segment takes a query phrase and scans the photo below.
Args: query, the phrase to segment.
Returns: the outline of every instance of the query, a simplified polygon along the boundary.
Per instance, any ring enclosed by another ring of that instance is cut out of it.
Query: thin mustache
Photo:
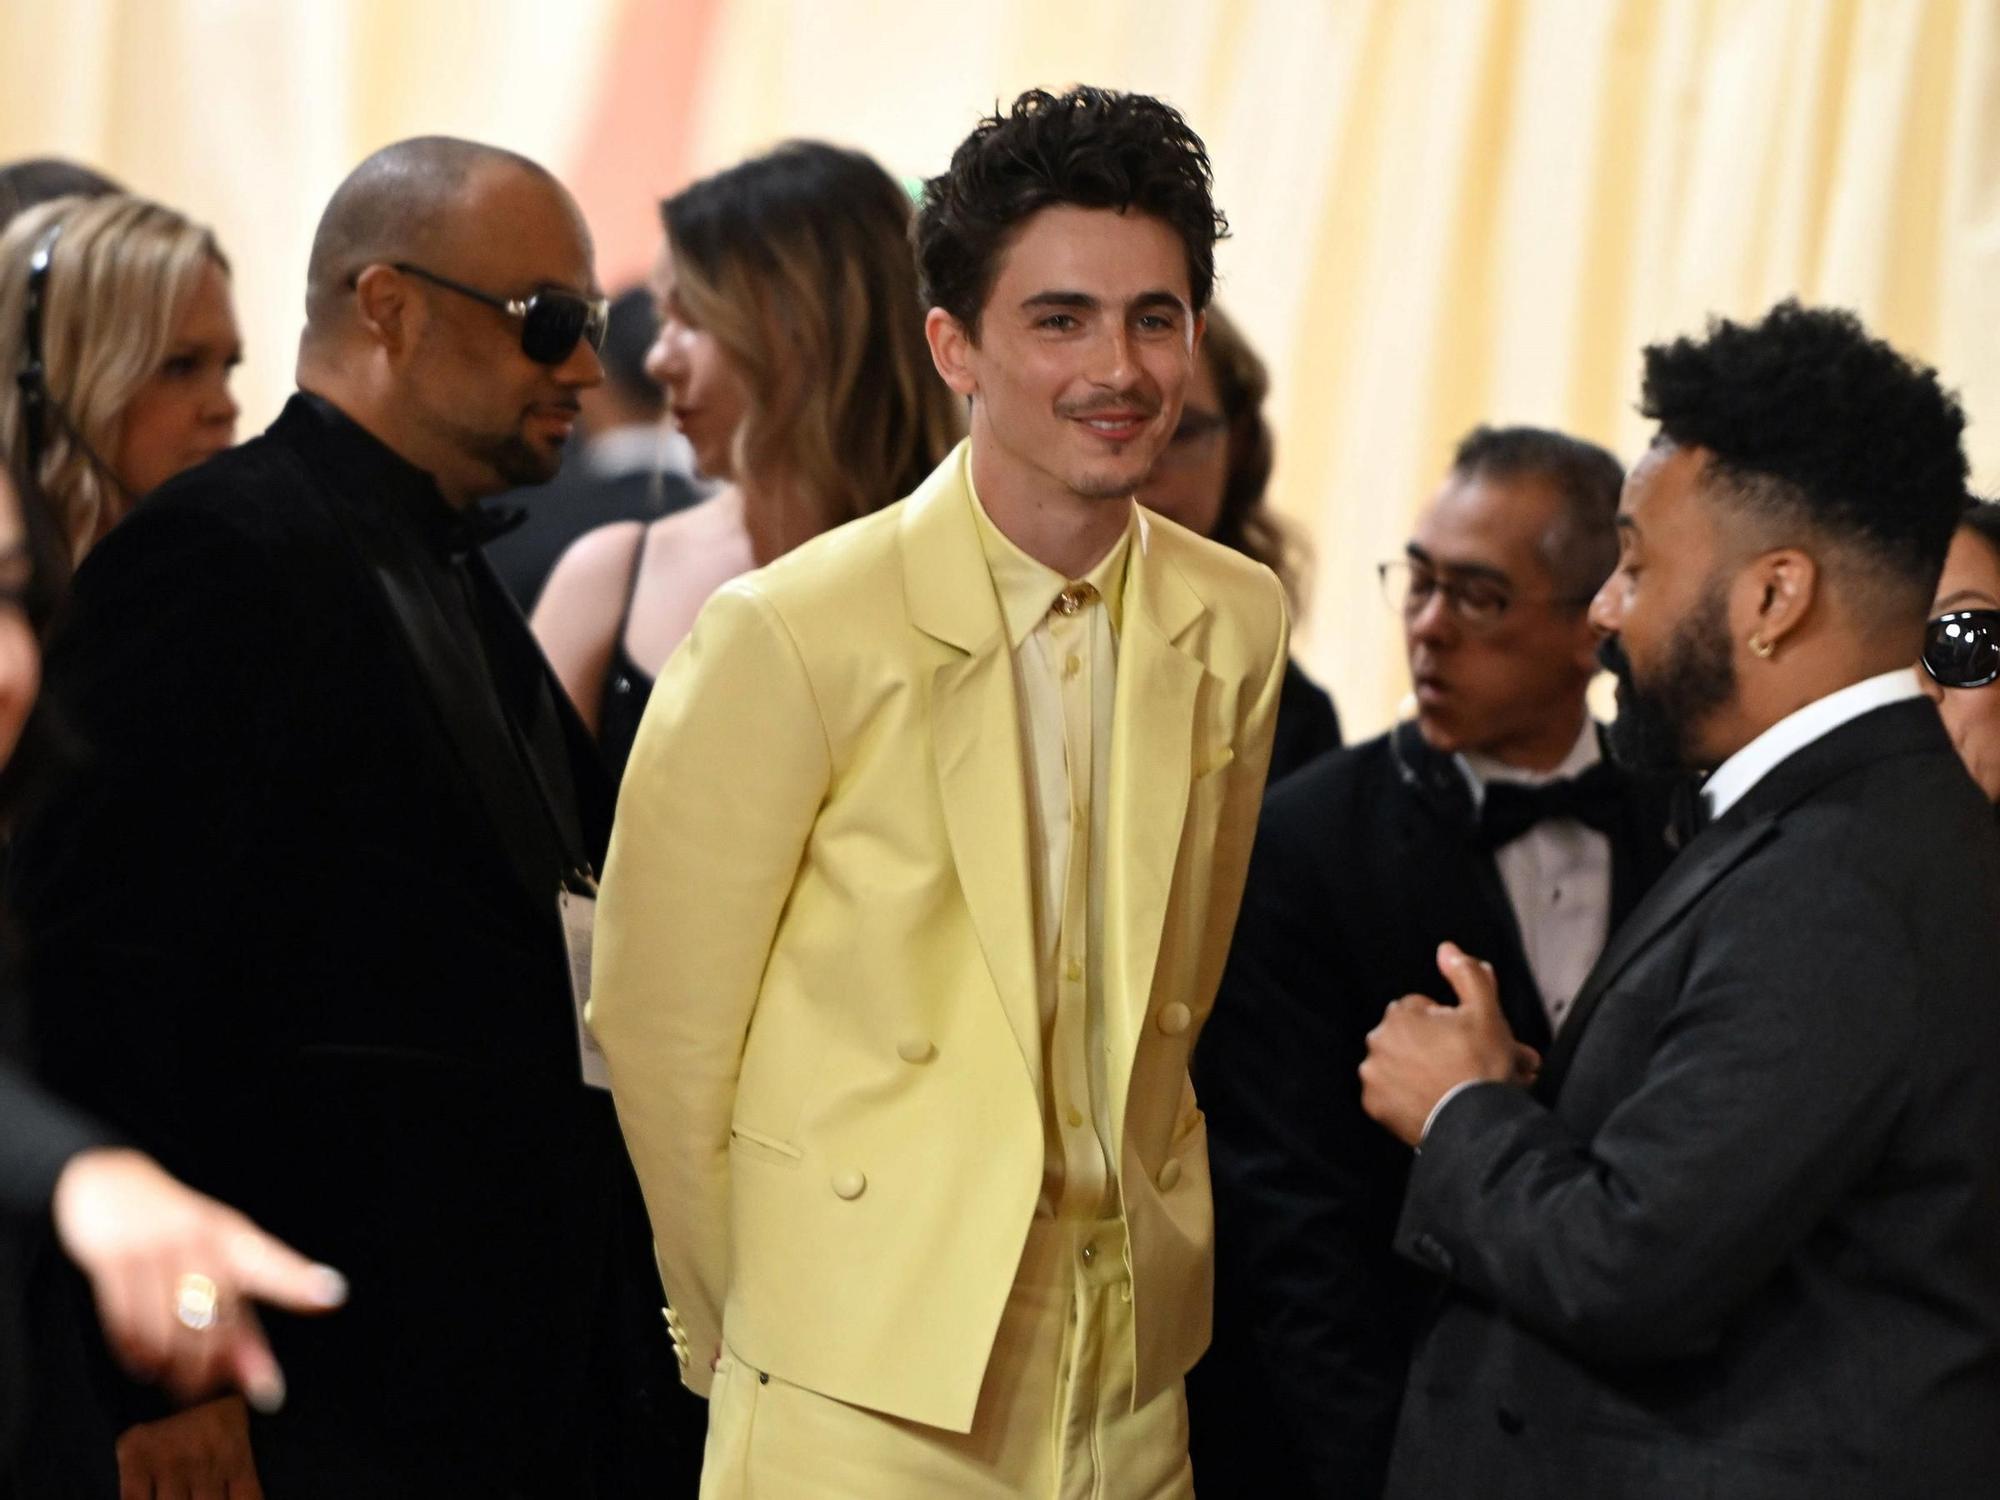
[[[1143,418],[1149,419],[1159,414],[1159,404],[1130,399],[1115,401],[1095,401],[1087,404],[1071,407],[1057,406],[1058,415],[1075,419],[1087,419],[1098,416],[1136,412]]]

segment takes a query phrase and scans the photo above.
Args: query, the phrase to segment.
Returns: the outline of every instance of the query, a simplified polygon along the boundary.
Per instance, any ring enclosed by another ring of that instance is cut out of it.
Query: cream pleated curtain
[[[59,6],[0,0],[14,66],[0,100],[0,156],[55,149],[83,156],[216,224],[233,256],[253,360],[243,387],[249,421],[267,419],[286,387],[306,242],[325,193],[362,152],[398,135],[436,128],[493,139],[547,160],[580,187],[608,280],[637,272],[651,252],[658,192],[790,134],[819,135],[872,150],[898,175],[933,173],[979,113],[1026,86],[1088,81],[1158,93],[1180,105],[1209,142],[1235,237],[1221,249],[1222,296],[1274,368],[1278,504],[1313,540],[1319,572],[1298,646],[1358,737],[1387,725],[1405,688],[1394,622],[1376,595],[1373,563],[1396,552],[1460,431],[1481,420],[1566,426],[1633,457],[1646,435],[1634,411],[1640,346],[1723,314],[1751,316],[1784,294],[1856,307],[1881,333],[1939,365],[1971,410],[1976,480],[2000,483],[2000,0],[720,0],[400,0],[66,0]]]

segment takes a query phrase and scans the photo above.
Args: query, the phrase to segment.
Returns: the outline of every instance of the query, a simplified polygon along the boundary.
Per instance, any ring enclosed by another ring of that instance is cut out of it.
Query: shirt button
[[[836,1195],[844,1200],[852,1200],[857,1198],[865,1191],[866,1181],[865,1174],[856,1169],[846,1169],[834,1175],[831,1181],[832,1188]]]
[[[1064,663],[1064,678],[1075,678],[1081,670],[1081,660],[1077,654],[1071,653],[1067,657]]]
[[[912,1036],[902,1039],[897,1045],[897,1053],[902,1060],[914,1064],[926,1062],[935,1055],[935,1048],[928,1038]]]
[[[1066,1118],[1068,1123],[1072,1128],[1081,1126],[1084,1122],[1084,1117],[1080,1110],[1072,1106],[1067,1112]]]
[[[1162,1033],[1171,1036],[1179,1035],[1187,1031],[1192,1021],[1191,1011],[1184,1003],[1174,1002],[1163,1008],[1157,1017],[1157,1026]]]
[[[1083,966],[1079,960],[1073,957],[1067,961],[1065,968],[1065,975],[1067,979],[1073,982],[1082,980],[1083,974]]]
[[[1094,1245],[1085,1243],[1080,1252],[1080,1258],[1086,1265],[1094,1261],[1096,1253]]]

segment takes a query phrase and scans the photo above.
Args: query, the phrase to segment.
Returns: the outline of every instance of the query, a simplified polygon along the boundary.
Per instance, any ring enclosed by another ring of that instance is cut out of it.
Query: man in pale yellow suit
[[[704,1497],[1170,1497],[1191,1495],[1181,1378],[1208,1342],[1212,1228],[1204,1127],[1188,1081],[1188,1057],[1215,992],[1242,888],[1286,655],[1283,593],[1268,571],[1137,507],[1131,497],[1176,426],[1213,278],[1214,213],[1201,143],[1169,107],[1139,95],[1030,93],[976,131],[926,192],[916,231],[936,368],[970,403],[970,438],[909,498],[825,536],[718,593],[658,684],[627,773],[602,896],[592,1019],[653,1221],[685,1381],[711,1400]]]

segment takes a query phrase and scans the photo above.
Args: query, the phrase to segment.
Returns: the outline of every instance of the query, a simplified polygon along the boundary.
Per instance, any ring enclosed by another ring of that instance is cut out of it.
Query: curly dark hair
[[[954,152],[948,171],[927,181],[912,231],[923,296],[929,304],[943,308],[976,339],[980,314],[997,277],[999,257],[1017,226],[1044,208],[1059,205],[1138,211],[1162,219],[1176,231],[1185,247],[1193,308],[1205,310],[1214,289],[1214,243],[1228,234],[1227,222],[1212,200],[1212,169],[1203,143],[1175,108],[1151,96],[1080,86],[1058,96],[1037,88],[1021,94],[1006,113],[984,118]]]
[[[1839,308],[1806,308],[1787,298],[1753,326],[1714,318],[1700,341],[1686,337],[1646,348],[1641,413],[1659,422],[1662,439],[1712,452],[1710,494],[1780,526],[1804,524],[1836,544],[1851,544],[1898,584],[1897,599],[1920,597],[1927,607],[1964,505],[1967,466],[1961,443],[1965,414],[1932,369],[1914,363],[1868,333],[1854,313]]]

